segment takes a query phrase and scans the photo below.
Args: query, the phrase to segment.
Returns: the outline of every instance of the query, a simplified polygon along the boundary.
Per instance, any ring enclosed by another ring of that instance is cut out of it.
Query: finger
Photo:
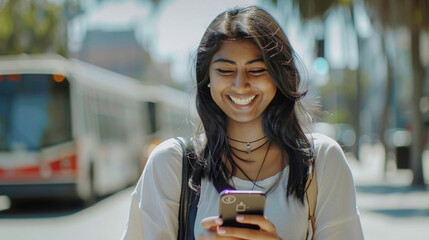
[[[204,229],[211,230],[215,231],[216,227],[220,226],[223,222],[221,218],[214,216],[212,217],[208,217],[203,219],[200,224]]]
[[[261,230],[267,231],[270,232],[275,232],[276,230],[275,226],[264,216],[260,215],[237,215],[236,220],[237,222],[250,224],[257,225],[261,228]]]

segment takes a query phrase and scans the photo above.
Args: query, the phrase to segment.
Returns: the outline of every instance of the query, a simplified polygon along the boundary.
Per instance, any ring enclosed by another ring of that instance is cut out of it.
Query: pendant
[[[251,146],[249,142],[246,144],[246,148],[249,149],[251,148]]]

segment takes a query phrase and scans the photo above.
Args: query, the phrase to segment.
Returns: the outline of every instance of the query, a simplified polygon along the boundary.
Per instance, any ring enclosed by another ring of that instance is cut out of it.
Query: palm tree
[[[367,10],[371,13],[375,21],[379,22],[382,29],[392,29],[405,26],[411,32],[411,62],[413,73],[413,77],[412,100],[411,104],[412,112],[412,130],[411,167],[413,174],[413,180],[412,184],[420,186],[424,185],[424,181],[422,163],[422,155],[426,129],[424,125],[423,115],[420,109],[420,102],[423,96],[424,82],[424,70],[419,56],[420,50],[420,33],[429,29],[429,0],[412,0],[408,1],[396,0],[364,0],[367,6]],[[301,17],[305,20],[312,20],[316,18],[323,20],[328,10],[339,5],[346,6],[350,8],[351,13],[353,13],[353,0],[328,0],[324,1],[306,0],[293,0],[294,4],[299,6]],[[386,84],[386,101],[389,101],[391,90],[392,80],[389,75]],[[382,118],[381,124],[383,129],[382,132],[384,136],[384,129],[387,124],[387,118]],[[359,122],[355,128],[357,137],[359,137]],[[358,92],[356,101],[360,104],[360,95]],[[382,112],[387,112],[387,107],[386,103]],[[359,115],[354,117],[359,120]]]
[[[426,131],[422,112],[420,109],[420,102],[423,96],[424,82],[424,69],[420,57],[420,34],[424,31],[429,30],[429,17],[427,13],[429,12],[429,0],[414,0],[410,1],[392,0],[365,0],[370,8],[368,8],[377,22],[378,21],[383,29],[393,29],[401,27],[405,27],[410,31],[411,41],[411,62],[413,73],[413,82],[411,108],[412,108],[412,134],[411,157],[411,167],[413,174],[413,185],[424,186],[424,180],[422,164],[422,158],[424,139],[426,139]],[[392,80],[388,78],[387,85],[388,90]]]
[[[332,9],[338,7],[342,7],[348,20],[348,24],[354,26],[353,8],[354,6],[351,0],[328,0],[324,1],[306,0],[293,0],[293,3],[298,6],[301,18],[305,21],[319,20],[325,22],[328,12]],[[344,70],[342,75],[354,78],[356,78],[355,85],[351,86],[353,90],[351,94],[347,94],[345,100],[347,107],[350,111],[351,116],[348,117],[350,120],[356,135],[356,140],[353,149],[353,151],[357,159],[359,159],[359,139],[361,130],[360,125],[360,116],[362,97],[361,98],[362,80],[362,76],[360,67],[360,63],[357,71],[350,71]],[[357,47],[359,50],[363,41],[357,40]],[[354,28],[355,32],[356,34],[356,29]]]

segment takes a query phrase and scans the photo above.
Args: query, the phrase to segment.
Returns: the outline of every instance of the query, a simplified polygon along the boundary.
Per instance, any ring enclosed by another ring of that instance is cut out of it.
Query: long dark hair
[[[196,157],[196,165],[190,180],[191,187],[195,190],[199,190],[201,178],[207,177],[219,192],[232,187],[228,182],[234,172],[239,168],[232,157],[226,134],[226,115],[217,105],[212,98],[208,87],[209,81],[209,69],[212,57],[220,48],[224,40],[233,39],[246,39],[250,40],[260,49],[269,73],[277,86],[276,95],[263,113],[263,130],[268,139],[279,146],[282,152],[284,162],[288,155],[289,173],[289,179],[287,187],[287,196],[294,194],[302,202],[304,198],[305,185],[309,168],[313,163],[314,157],[310,143],[303,131],[297,111],[300,99],[305,95],[307,91],[299,91],[300,77],[295,63],[294,52],[284,32],[274,18],[264,10],[258,7],[251,7],[230,9],[220,14],[211,22],[203,36],[197,51],[196,68],[197,91],[196,100],[197,111],[201,119],[205,140]],[[233,169],[232,173],[227,170],[226,165],[222,159],[229,161]]]

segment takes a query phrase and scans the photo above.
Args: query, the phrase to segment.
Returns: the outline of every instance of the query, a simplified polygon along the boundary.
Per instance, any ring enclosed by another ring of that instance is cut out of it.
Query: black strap
[[[179,138],[175,138],[181,146],[182,150],[182,179],[180,201],[178,219],[178,233],[177,240],[194,240],[194,227],[197,210],[197,206],[199,197],[197,196],[193,190],[189,188],[188,183],[190,177],[192,172],[192,167],[190,163],[190,158],[188,158],[190,149],[187,147],[186,143]]]

